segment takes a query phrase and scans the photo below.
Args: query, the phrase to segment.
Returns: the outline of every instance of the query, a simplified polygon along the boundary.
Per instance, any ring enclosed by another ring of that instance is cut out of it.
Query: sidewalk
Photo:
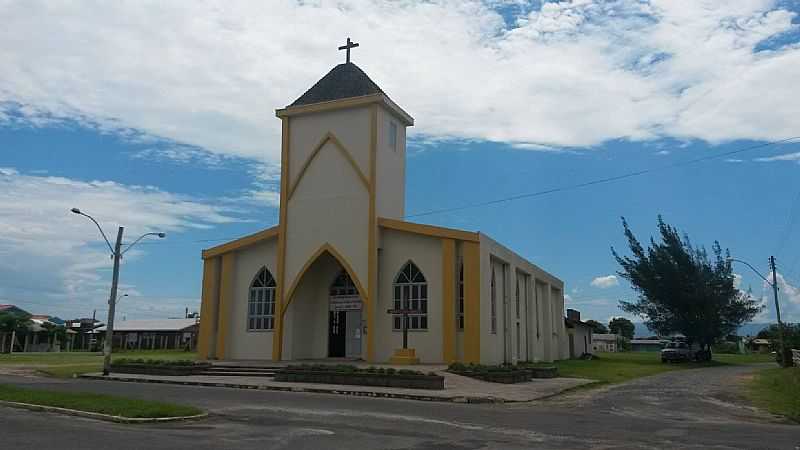
[[[84,374],[81,378],[112,381],[162,383],[234,388],[318,393],[407,399],[427,401],[444,401],[464,403],[490,403],[527,402],[552,396],[565,390],[590,383],[594,380],[571,378],[537,379],[526,383],[510,384],[490,383],[441,371],[436,371],[445,377],[445,390],[433,390],[306,383],[280,382],[265,377],[231,376],[165,376],[130,374],[115,374],[105,377],[98,373]]]

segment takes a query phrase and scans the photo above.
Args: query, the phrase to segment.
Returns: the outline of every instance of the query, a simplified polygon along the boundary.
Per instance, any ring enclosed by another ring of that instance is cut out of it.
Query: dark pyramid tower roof
[[[366,73],[353,63],[349,62],[336,66],[288,107],[299,106],[347,98],[376,94],[384,94],[380,87],[369,78]]]

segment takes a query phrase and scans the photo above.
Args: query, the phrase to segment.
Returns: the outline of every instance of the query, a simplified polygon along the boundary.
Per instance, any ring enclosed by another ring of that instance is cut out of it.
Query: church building
[[[564,282],[482,233],[405,222],[406,131],[415,121],[348,58],[351,45],[348,38],[347,62],[334,68],[291,104],[275,112],[282,125],[279,225],[203,251],[202,303],[198,349],[201,359],[238,360],[290,360],[342,358],[378,363],[447,363],[457,361],[490,364],[521,361],[549,361],[568,357],[564,316]]]

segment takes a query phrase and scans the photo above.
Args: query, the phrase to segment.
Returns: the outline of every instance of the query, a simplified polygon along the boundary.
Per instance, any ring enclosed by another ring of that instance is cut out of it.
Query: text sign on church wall
[[[330,311],[345,311],[362,310],[362,303],[359,296],[339,296],[335,297],[330,297]]]

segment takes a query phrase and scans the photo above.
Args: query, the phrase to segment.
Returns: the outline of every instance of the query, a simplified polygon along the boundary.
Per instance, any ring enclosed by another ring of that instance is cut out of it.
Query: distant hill
[[[758,334],[758,332],[770,325],[769,323],[748,323],[739,328],[738,333],[741,336],[754,336]],[[650,330],[642,323],[634,323],[635,327],[635,337],[640,338],[656,335]]]

